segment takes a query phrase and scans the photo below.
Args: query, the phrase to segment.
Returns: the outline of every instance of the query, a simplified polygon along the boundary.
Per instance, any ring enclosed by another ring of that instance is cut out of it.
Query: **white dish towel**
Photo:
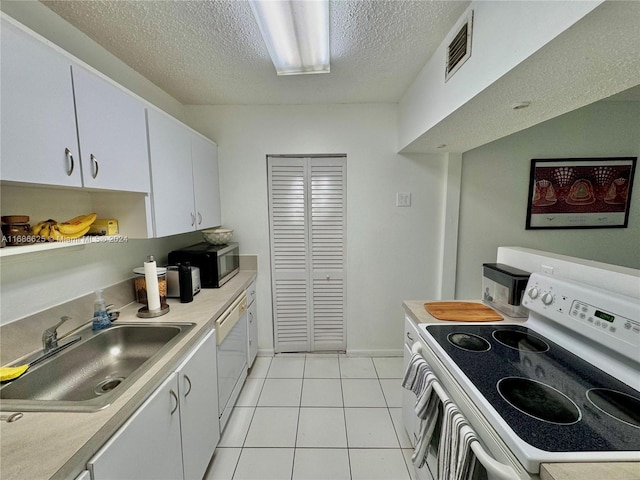
[[[414,354],[410,360],[402,385],[416,394],[416,400],[415,411],[416,415],[421,421],[419,434],[412,458],[412,462],[419,468],[423,466],[426,460],[426,452],[435,428],[437,417],[437,410],[439,399],[433,389],[433,385],[437,380],[430,367],[420,354]]]
[[[443,414],[441,436],[438,452],[438,480],[471,480],[476,463],[475,455],[471,449],[472,442],[477,441],[477,437],[456,405],[448,399],[443,402]]]
[[[438,471],[437,480],[472,480],[475,464],[475,456],[471,449],[471,443],[478,439],[455,404],[449,399],[445,399],[442,403],[442,423],[438,453]],[[412,458],[412,462],[419,468],[423,467],[426,460],[426,452],[434,432],[438,417],[438,406],[441,401],[433,387],[438,381],[428,364],[420,354],[414,354],[410,360],[401,386],[416,394],[416,401],[415,410],[417,417],[421,419],[420,432]]]

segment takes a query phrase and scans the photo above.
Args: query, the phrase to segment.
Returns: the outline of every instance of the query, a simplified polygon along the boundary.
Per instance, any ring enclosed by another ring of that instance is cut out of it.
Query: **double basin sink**
[[[75,333],[82,338],[77,343],[62,350],[45,361],[30,368],[20,377],[4,384],[0,389],[0,409],[14,411],[97,411],[109,405],[169,351],[194,325],[189,323],[173,324],[137,324],[117,324],[105,330],[93,332],[90,326]]]

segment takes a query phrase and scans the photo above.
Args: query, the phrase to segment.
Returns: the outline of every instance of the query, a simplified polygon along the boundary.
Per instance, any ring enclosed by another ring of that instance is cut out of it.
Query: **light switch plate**
[[[407,192],[398,192],[396,195],[396,206],[399,207],[410,207],[411,205],[411,193]]]

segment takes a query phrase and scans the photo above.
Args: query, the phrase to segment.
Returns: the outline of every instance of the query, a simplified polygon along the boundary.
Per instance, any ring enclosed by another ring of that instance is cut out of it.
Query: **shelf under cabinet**
[[[109,243],[126,243],[129,237],[117,235],[115,236],[89,236],[62,242],[46,242],[20,246],[8,246],[0,249],[0,258],[47,251],[73,247],[81,247],[92,244]]]

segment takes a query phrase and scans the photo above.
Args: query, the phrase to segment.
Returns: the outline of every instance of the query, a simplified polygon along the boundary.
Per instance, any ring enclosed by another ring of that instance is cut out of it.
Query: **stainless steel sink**
[[[32,368],[20,377],[0,387],[0,410],[43,411],[97,411],[109,405],[155,363],[195,325],[186,324],[117,324],[105,330],[92,332],[90,326],[76,333],[82,337],[81,341]]]

